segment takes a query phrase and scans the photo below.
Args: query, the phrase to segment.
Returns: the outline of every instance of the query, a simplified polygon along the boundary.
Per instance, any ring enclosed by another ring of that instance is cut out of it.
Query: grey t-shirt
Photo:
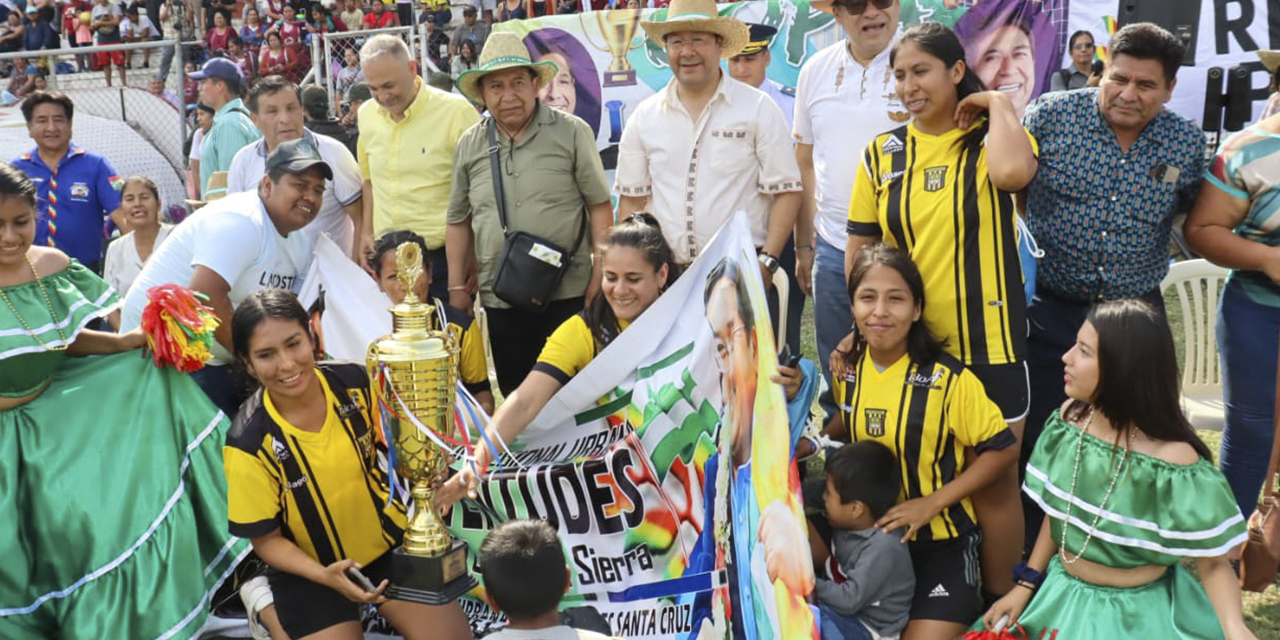
[[[120,26],[120,20],[123,14],[118,4],[110,2],[105,5],[95,3],[92,8],[91,15],[93,21],[105,16],[114,16],[117,20],[115,26],[111,27],[102,27],[97,30],[97,44],[117,43],[122,42],[122,38]]]
[[[816,599],[842,615],[856,616],[882,636],[896,636],[906,627],[914,594],[915,579],[908,545],[901,544],[901,531],[889,534],[874,526],[860,531],[835,529],[832,542],[833,554],[827,565],[831,579],[818,579],[815,584]]]

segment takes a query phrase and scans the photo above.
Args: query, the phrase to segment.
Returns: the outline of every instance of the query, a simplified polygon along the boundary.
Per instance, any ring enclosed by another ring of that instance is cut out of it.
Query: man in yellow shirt
[[[434,273],[431,295],[447,301],[447,265],[444,242],[455,146],[462,133],[479,120],[477,110],[461,97],[427,86],[417,75],[417,68],[405,43],[396,36],[381,35],[368,40],[360,50],[360,63],[374,100],[362,104],[358,118],[359,134],[357,153],[363,180],[364,224],[355,243],[355,259],[366,266],[376,237],[390,230],[412,230],[426,240]]]

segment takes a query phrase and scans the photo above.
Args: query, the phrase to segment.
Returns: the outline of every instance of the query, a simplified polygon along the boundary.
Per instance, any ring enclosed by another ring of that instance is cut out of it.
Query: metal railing
[[[338,71],[343,67],[342,60],[347,50],[352,49],[358,50],[366,38],[377,35],[390,34],[397,35],[405,40],[411,52],[416,51],[416,32],[412,26],[402,26],[377,29],[326,33],[322,34],[322,55],[313,55],[313,67],[314,81],[325,86],[330,96],[330,116],[338,115],[336,106],[343,101],[343,95],[347,87],[338,85],[337,79]]]

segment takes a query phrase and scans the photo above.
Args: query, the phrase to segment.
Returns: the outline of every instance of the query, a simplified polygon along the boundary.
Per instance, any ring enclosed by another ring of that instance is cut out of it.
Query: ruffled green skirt
[[[1221,640],[1225,636],[1202,585],[1179,565],[1173,565],[1160,579],[1136,588],[1121,588],[1096,585],[1075,578],[1066,572],[1056,554],[1049,564],[1046,579],[1018,621],[1032,640],[1092,640],[1131,639],[1174,640],[1180,639]],[[974,628],[983,627],[980,620]]]
[[[221,451],[229,423],[186,374],[156,368],[136,351],[112,356],[64,359],[45,392],[29,403],[0,413],[0,638],[126,639],[195,637],[207,618],[211,592],[247,552],[247,541],[232,538],[227,530],[227,494]]]

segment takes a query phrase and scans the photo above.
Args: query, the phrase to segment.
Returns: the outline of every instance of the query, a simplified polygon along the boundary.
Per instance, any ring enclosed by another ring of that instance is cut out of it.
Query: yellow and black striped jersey
[[[833,375],[833,391],[852,441],[872,439],[889,447],[898,456],[902,480],[899,502],[928,496],[956,478],[965,467],[965,447],[974,447],[978,453],[1016,445],[1016,437],[1005,422],[998,408],[987,396],[981,382],[952,356],[942,352],[934,362],[916,363],[905,353],[895,364],[880,372],[865,353],[847,375]],[[916,534],[916,540],[947,540],[967,533],[977,525],[971,502],[966,498],[944,510]]]
[[[261,389],[242,405],[228,434],[223,460],[228,484],[228,512],[231,534],[246,538],[262,536],[276,529],[324,566],[346,558],[366,565],[400,544],[406,522],[406,508],[400,500],[388,501],[388,478],[385,469],[385,449],[373,432],[368,393],[369,381],[364,365],[346,362],[327,362],[318,364],[315,373],[323,386],[328,410],[325,423],[319,432],[304,431],[288,423],[277,411],[268,392]]]
[[[921,273],[928,302],[923,313],[928,327],[944,344],[944,348],[967,365],[1007,364],[1023,360],[1026,350],[1026,303],[1015,233],[1015,208],[1012,194],[998,190],[988,178],[986,142],[974,154],[959,143],[966,130],[956,129],[937,136],[919,132],[912,123],[877,136],[865,150],[851,196],[847,229],[850,235],[882,237],[885,242],[908,251]]]
[[[592,333],[583,313],[577,313],[565,321],[549,336],[532,370],[542,372],[565,384],[595,358],[602,348]],[[619,330],[625,330],[631,323],[619,320]]]

